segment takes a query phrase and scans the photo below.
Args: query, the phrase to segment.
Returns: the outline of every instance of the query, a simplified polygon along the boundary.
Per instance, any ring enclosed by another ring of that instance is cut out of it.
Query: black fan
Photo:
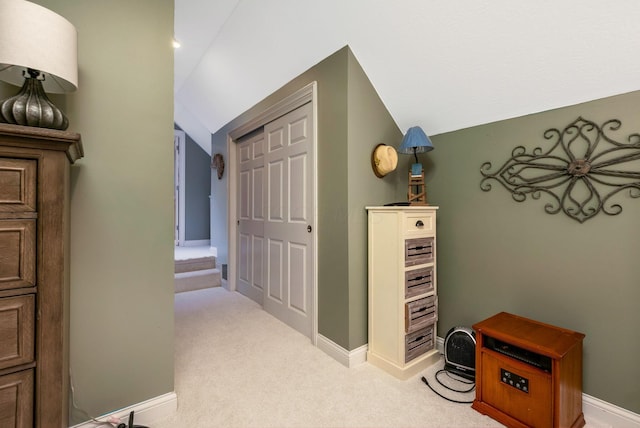
[[[476,345],[475,332],[471,329],[467,327],[456,326],[450,329],[445,338],[444,345],[445,370],[469,380],[475,381],[475,349]]]

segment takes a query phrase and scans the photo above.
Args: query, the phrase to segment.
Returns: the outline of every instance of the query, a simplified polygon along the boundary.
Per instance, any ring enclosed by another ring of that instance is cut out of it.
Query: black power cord
[[[123,423],[121,423],[116,427],[119,428],[148,428],[148,427],[140,425],[134,425],[134,411],[131,411],[129,415],[128,425]]]
[[[467,393],[473,391],[475,388],[475,382],[469,381],[465,381],[456,377],[452,377],[447,370],[441,369],[436,372],[435,377],[439,384],[445,388],[454,392],[459,393]],[[450,387],[441,382],[437,376],[444,372],[451,378],[463,384],[472,385],[469,389],[463,390],[457,390]],[[449,401],[454,403],[465,404],[469,404],[473,402],[473,400],[469,401],[462,401],[449,398],[443,395],[439,392],[434,389],[429,383],[426,377],[422,376],[421,379],[433,392],[442,398]]]

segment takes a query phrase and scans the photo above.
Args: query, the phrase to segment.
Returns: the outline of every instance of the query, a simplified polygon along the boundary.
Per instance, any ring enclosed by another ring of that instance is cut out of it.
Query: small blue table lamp
[[[417,154],[433,150],[433,145],[429,138],[419,126],[415,126],[410,128],[409,128],[403,139],[398,151],[399,153],[408,154],[413,154],[415,157],[415,163],[412,164],[411,169],[411,176],[421,176],[423,169],[422,164],[418,162]]]
[[[433,146],[431,141],[420,127],[415,126],[408,129],[397,152],[408,154],[413,154],[416,161],[412,165],[408,175],[408,200],[410,205],[427,205],[426,190],[424,179],[424,173],[422,164],[418,162],[417,153],[421,153],[433,150]]]

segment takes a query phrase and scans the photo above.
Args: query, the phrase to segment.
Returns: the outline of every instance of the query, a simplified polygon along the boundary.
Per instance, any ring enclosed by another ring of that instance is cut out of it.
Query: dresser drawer
[[[405,214],[404,232],[408,235],[423,234],[433,235],[435,232],[435,216],[433,213],[419,212],[412,213],[410,212]]]
[[[433,263],[435,255],[434,237],[428,237],[424,238],[405,239],[405,267],[413,266],[422,264]]]
[[[34,336],[35,299],[34,295],[21,295],[23,296],[9,297],[0,299],[0,369],[2,369],[22,364],[28,363],[34,360]]]
[[[0,158],[0,212],[32,212],[36,211],[36,182],[37,162],[34,160],[5,158]]]
[[[405,299],[434,291],[434,270],[433,265],[421,268],[405,271]]]
[[[34,390],[34,375],[33,370],[25,370],[0,377],[0,427],[23,428],[33,428]]]
[[[430,296],[425,298],[419,299],[405,304],[405,332],[409,333],[425,327],[429,324],[431,324],[437,320],[437,296]]]
[[[36,220],[32,219],[20,219],[18,220],[0,220],[0,290],[34,286],[36,281],[35,270],[35,238]]]
[[[405,364],[425,353],[433,349],[435,345],[434,330],[434,323],[424,328],[413,333],[411,333],[405,336]]]

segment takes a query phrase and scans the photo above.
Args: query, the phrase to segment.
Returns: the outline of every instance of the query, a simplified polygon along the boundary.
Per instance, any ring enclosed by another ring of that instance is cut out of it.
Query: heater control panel
[[[506,370],[502,368],[500,369],[501,376],[500,380],[501,382],[513,387],[526,393],[529,393],[529,381],[528,379]]]

